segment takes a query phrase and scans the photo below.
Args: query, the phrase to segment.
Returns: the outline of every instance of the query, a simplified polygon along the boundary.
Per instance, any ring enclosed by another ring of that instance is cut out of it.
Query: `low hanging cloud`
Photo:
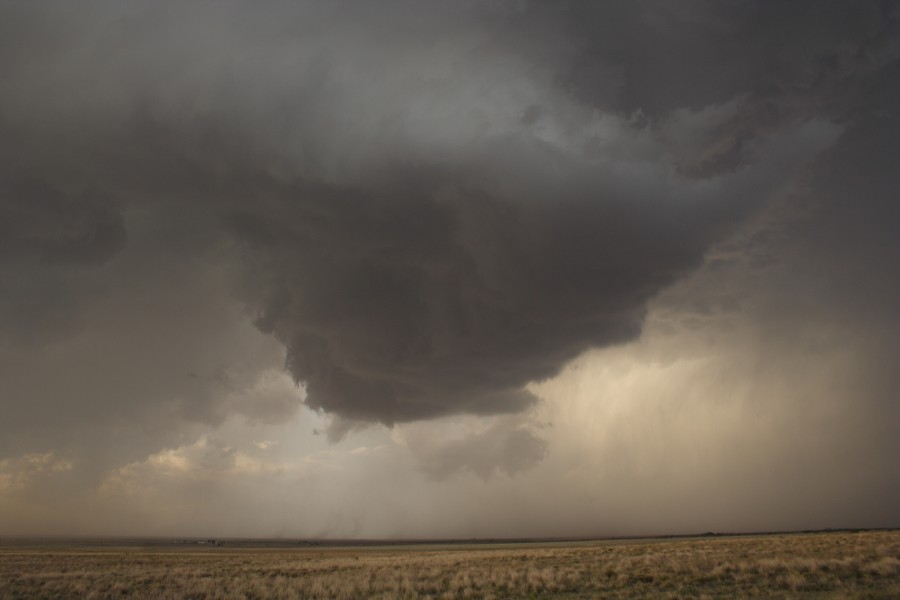
[[[462,473],[471,473],[486,482],[496,476],[512,477],[529,471],[548,456],[548,443],[541,433],[542,426],[517,416],[494,417],[489,424],[460,422],[448,424],[438,420],[430,424],[421,423],[416,427],[395,430],[391,437],[394,442],[408,449],[417,459],[417,468],[431,480],[442,481]]]
[[[639,334],[649,300],[700,265],[707,251],[765,208],[803,184],[807,166],[836,141],[861,92],[895,55],[890,36],[897,14],[836,2],[824,11],[825,33],[799,48],[777,29],[783,13],[742,3],[690,2],[675,30],[661,17],[672,10],[652,3],[529,5],[521,3],[335,3],[178,5],[100,2],[85,5],[12,2],[2,6],[0,109],[0,265],[4,278],[0,327],[18,364],[34,364],[69,343],[95,349],[113,365],[124,342],[111,333],[121,327],[138,332],[213,308],[199,327],[171,328],[167,340],[134,336],[128,344],[142,390],[72,372],[72,393],[14,378],[20,424],[38,427],[25,406],[35,395],[81,414],[121,414],[123,422],[157,408],[181,422],[217,423],[230,411],[263,421],[277,420],[303,402],[349,423],[395,423],[461,413],[486,415],[521,411],[536,401],[526,384],[550,377],[585,350],[631,341]],[[216,369],[239,362],[239,388],[258,386],[270,366],[239,350],[247,322],[284,345],[286,367],[305,392],[249,406],[231,400]],[[729,44],[728,61],[712,52],[733,32],[784,55],[785,72],[754,78],[756,55]],[[626,40],[657,33],[661,47],[638,56]],[[591,27],[619,23],[612,48]],[[161,372],[170,348],[175,348],[182,374]],[[182,285],[195,299],[183,307],[174,299]],[[683,47],[698,59],[670,65]],[[833,104],[823,99],[839,86],[845,90]],[[436,456],[435,474],[447,471]]]

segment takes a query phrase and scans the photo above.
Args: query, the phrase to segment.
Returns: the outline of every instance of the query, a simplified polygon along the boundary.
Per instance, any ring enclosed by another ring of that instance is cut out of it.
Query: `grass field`
[[[554,543],[390,546],[386,547],[221,547],[196,545],[136,547],[13,544],[0,547],[0,598],[181,598],[204,599],[249,598],[649,598],[900,598],[900,531],[796,534],[756,536]]]

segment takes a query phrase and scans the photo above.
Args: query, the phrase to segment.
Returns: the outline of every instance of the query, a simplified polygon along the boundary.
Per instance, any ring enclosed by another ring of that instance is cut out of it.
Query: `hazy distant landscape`
[[[155,546],[117,546],[96,541],[90,546],[41,541],[9,543],[0,548],[0,598],[180,598],[203,599],[257,598],[426,598],[441,599],[486,598],[714,598],[751,597],[780,598],[900,598],[900,530],[742,536],[564,542],[425,544],[385,546],[322,545],[313,547],[299,542],[272,542],[178,543],[157,541]]]

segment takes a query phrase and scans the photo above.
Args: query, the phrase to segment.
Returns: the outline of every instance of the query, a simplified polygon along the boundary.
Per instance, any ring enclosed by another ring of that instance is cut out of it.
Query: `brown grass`
[[[260,598],[427,598],[436,599],[501,598],[722,598],[745,597],[784,598],[900,598],[900,532],[865,532],[614,542],[592,542],[516,545],[305,548],[221,548],[211,547],[147,548],[109,548],[13,546],[0,548],[0,598],[179,598],[202,599]]]

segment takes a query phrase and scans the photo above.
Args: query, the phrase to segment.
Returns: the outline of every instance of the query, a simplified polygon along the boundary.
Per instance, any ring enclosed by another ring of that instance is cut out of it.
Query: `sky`
[[[471,538],[635,535],[900,526],[900,1],[819,0],[401,1],[194,2],[11,0],[0,7],[0,534],[356,538]]]

